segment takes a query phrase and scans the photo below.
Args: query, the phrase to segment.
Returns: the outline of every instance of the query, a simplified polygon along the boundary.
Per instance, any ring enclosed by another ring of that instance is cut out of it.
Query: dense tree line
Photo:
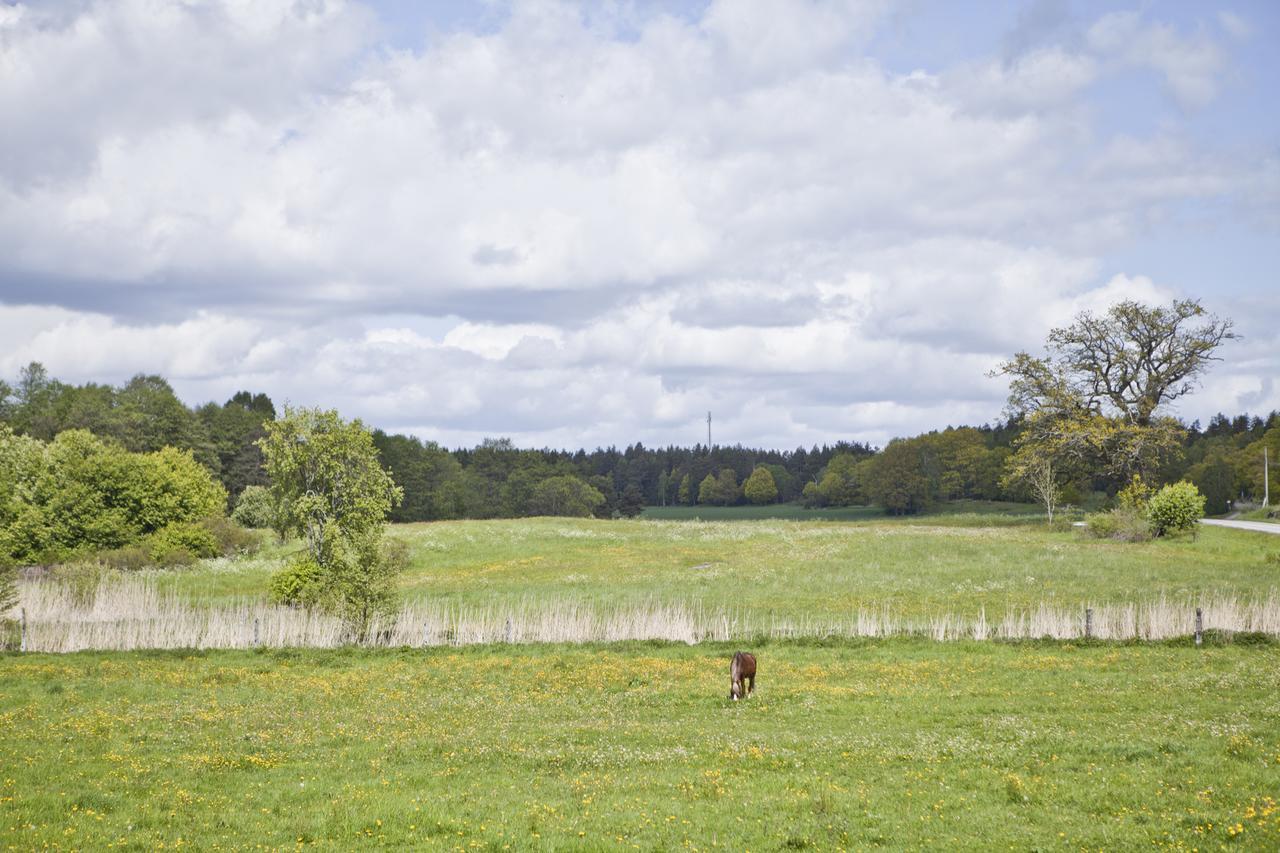
[[[88,553],[107,551],[145,543],[148,559],[161,563],[175,562],[174,557],[211,556],[223,548],[223,530],[215,523],[226,509],[226,491],[189,452],[167,447],[148,453],[132,453],[81,428],[62,431],[49,442],[17,433],[0,423],[0,565],[53,562]]]
[[[1029,417],[1024,414],[990,426],[949,428],[891,442],[882,450],[856,441],[782,451],[735,446],[647,448],[641,444],[576,451],[518,448],[508,439],[489,439],[474,448],[450,449],[420,438],[373,431],[373,443],[383,464],[403,491],[403,500],[389,512],[392,521],[556,515],[613,517],[638,514],[643,506],[794,502],[813,507],[876,504],[895,514],[913,513],[953,499],[1034,500],[1030,484],[1005,476]],[[212,402],[189,409],[162,377],[141,375],[118,387],[93,384],[73,386],[51,378],[40,364],[31,364],[11,384],[0,382],[0,421],[16,434],[48,442],[67,430],[82,429],[121,449],[146,454],[168,446],[186,451],[219,480],[233,504],[246,486],[267,483],[259,441],[277,412],[268,396],[242,391],[221,404]],[[1263,447],[1268,447],[1274,464],[1280,457],[1280,412],[1265,417],[1216,415],[1206,427],[1178,425],[1177,441],[1149,476],[1158,483],[1190,479],[1208,499],[1208,513],[1225,513],[1229,501],[1261,497]],[[1063,503],[1084,504],[1102,501],[1126,485],[1125,472],[1079,468],[1056,484]]]
[[[0,380],[0,423],[5,423],[16,433],[48,442],[66,430],[83,429],[130,452],[147,453],[170,447],[188,452],[219,479],[232,501],[249,484],[266,484],[262,453],[256,442],[264,435],[263,422],[275,419],[275,408],[268,396],[241,391],[221,405],[211,402],[192,410],[179,399],[168,382],[160,376],[139,374],[119,387],[92,383],[76,386],[52,378],[41,364],[33,362],[22,370],[13,385]]]

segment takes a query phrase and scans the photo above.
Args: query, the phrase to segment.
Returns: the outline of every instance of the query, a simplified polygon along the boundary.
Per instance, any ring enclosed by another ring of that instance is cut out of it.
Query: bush
[[[109,568],[121,571],[137,571],[153,565],[153,559],[148,549],[141,546],[134,545],[100,552],[96,555],[98,561]]]
[[[218,553],[224,556],[256,553],[261,546],[260,536],[229,519],[219,516],[203,519],[200,523],[215,539]]]
[[[1087,517],[1086,521],[1088,532],[1096,538],[1132,542],[1145,541],[1150,539],[1152,535],[1151,527],[1145,514],[1134,506],[1122,506],[1111,511],[1103,513],[1096,513]]]
[[[199,557],[180,545],[156,552],[152,555],[156,565],[165,568],[179,568],[191,566],[196,563]]]
[[[189,565],[199,558],[216,556],[220,553],[218,540],[208,528],[201,523],[195,522],[180,522],[170,524],[151,535],[147,540],[147,546],[153,560],[160,565]]]
[[[273,603],[310,608],[325,603],[329,596],[323,570],[317,562],[305,554],[296,556],[287,563],[285,567],[271,577],[268,586],[269,597]]]
[[[246,528],[257,529],[268,529],[272,527],[275,519],[275,512],[270,493],[266,487],[258,485],[250,485],[241,493],[231,514],[231,519]]]
[[[1198,520],[1204,516],[1205,498],[1192,483],[1185,481],[1164,486],[1149,500],[1148,513],[1153,531],[1156,536],[1165,536],[1194,530]]]
[[[1089,534],[1095,538],[1104,539],[1113,538],[1118,531],[1119,523],[1115,515],[1111,512],[1101,512],[1089,515],[1086,519],[1086,524]]]

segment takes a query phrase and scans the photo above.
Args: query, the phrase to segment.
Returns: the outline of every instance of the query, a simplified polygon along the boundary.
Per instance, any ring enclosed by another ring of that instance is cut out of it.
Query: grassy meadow
[[[1280,849],[1280,643],[1253,635],[1233,642],[1212,632],[1202,649],[1185,638],[1162,643],[929,641],[921,638],[758,641],[759,693],[748,702],[727,702],[727,664],[737,643],[499,644],[388,649],[289,649],[0,655],[0,842],[4,849],[384,847],[439,849],[910,849],[1065,848]],[[617,606],[659,601],[795,616],[883,606],[905,615],[1205,596],[1273,597],[1280,572],[1280,539],[1213,527],[1190,539],[1131,544],[1097,541],[1023,517],[972,512],[907,520],[797,521],[782,519],[719,521],[521,519],[394,526],[412,556],[401,586],[407,600],[484,607],[495,602]],[[146,576],[187,600],[215,605],[263,598],[270,574],[296,545],[271,545],[257,556]]]
[[[784,643],[761,647],[758,695],[738,704],[726,700],[729,647],[662,645],[472,647],[468,649],[37,655],[0,657],[1,845],[14,849],[250,848],[386,846],[443,849],[839,849],[862,848],[987,849],[996,840],[1013,849],[1118,849],[1153,845],[1178,849],[1276,849],[1280,844],[1280,646],[946,643],[897,640],[820,645]]]
[[[946,613],[1000,615],[1008,609],[1142,601],[1163,597],[1179,600],[1215,595],[1249,598],[1268,595],[1280,586],[1280,538],[1206,527],[1197,537],[1132,544],[1088,539],[1078,530],[1052,530],[1034,519],[976,514],[862,522],[722,521],[611,521],[547,518],[395,525],[390,533],[408,543],[412,564],[400,582],[406,600],[475,606],[527,602],[572,602],[607,607],[674,601],[715,609],[767,612],[783,617],[844,615],[862,608],[887,609],[904,619]],[[201,601],[216,602],[263,596],[281,555],[296,546],[273,546],[257,558],[203,563],[200,567],[154,575],[164,587]]]

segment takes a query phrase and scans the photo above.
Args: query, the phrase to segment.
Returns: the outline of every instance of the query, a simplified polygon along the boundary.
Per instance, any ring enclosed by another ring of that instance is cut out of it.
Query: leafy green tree
[[[268,529],[274,527],[274,506],[270,491],[267,487],[259,485],[249,485],[240,494],[231,515],[232,520],[246,528],[255,529]]]
[[[382,542],[387,514],[401,500],[403,492],[381,465],[372,435],[359,420],[344,422],[334,410],[285,408],[284,417],[266,424],[266,434],[261,441],[278,518],[284,530],[304,536],[308,557],[320,567],[333,605],[357,637],[364,637],[375,618],[393,610],[395,576],[403,565],[403,557],[389,552]]]
[[[699,485],[697,502],[700,504],[714,504],[720,502],[719,494],[719,487],[715,476],[708,473]]]
[[[1115,483],[1126,481],[1134,473],[1152,477],[1182,445],[1186,433],[1176,421],[1159,414],[1161,407],[1192,391],[1221,344],[1237,337],[1232,330],[1232,322],[1208,315],[1197,300],[1181,300],[1169,306],[1148,306],[1132,301],[1119,302],[1099,317],[1085,311],[1071,325],[1050,331],[1044,358],[1020,352],[995,372],[1010,377],[1009,411],[1027,421],[1018,446],[1036,445],[1033,456],[1071,461],[1091,474],[1107,476]]]
[[[849,453],[837,453],[830,460],[816,486],[820,499],[821,505],[840,506],[849,506],[861,503],[862,489],[860,480],[859,457]]]
[[[54,405],[64,386],[49,376],[47,369],[40,362],[31,362],[20,371],[13,393],[12,424],[16,432],[26,434],[45,441],[51,440],[61,428]]]
[[[681,478],[677,494],[677,500],[679,504],[688,505],[691,503],[694,496],[692,492],[690,473],[685,472]]]
[[[867,491],[872,501],[884,507],[886,512],[896,515],[919,513],[933,502],[929,476],[929,462],[923,445],[920,441],[895,439],[874,459],[874,463],[869,472]]]
[[[534,487],[530,503],[530,515],[582,517],[590,517],[605,501],[604,496],[595,488],[574,476],[565,475],[553,477],[543,480]]]
[[[736,504],[741,496],[741,492],[735,471],[731,468],[723,468],[717,476],[717,495],[720,504],[727,506]]]
[[[155,451],[167,446],[191,451],[199,462],[216,473],[220,467],[218,455],[202,422],[177,397],[168,381],[159,376],[138,374],[115,393],[116,418],[119,424],[116,435],[126,449],[136,452]]]
[[[761,466],[769,471],[777,490],[776,501],[783,502],[795,499],[797,495],[796,477],[791,474],[783,464],[765,463]]]
[[[772,474],[767,467],[761,466],[756,468],[743,484],[743,491],[747,500],[756,505],[762,505],[774,502],[778,496],[778,490]]]
[[[207,469],[195,462],[190,453],[169,448],[150,454],[132,454],[83,430],[66,430],[47,445],[7,432],[0,434],[0,511],[8,520],[0,529],[0,549],[19,562],[60,558],[87,551],[116,548],[136,542],[172,524],[191,522],[222,514],[226,494]]]
[[[1048,336],[1048,356],[1040,359],[1021,352],[997,371],[1011,377],[1011,406],[1025,413],[1046,408],[1081,408],[1090,412],[1111,413],[1128,423],[1141,427],[1150,426],[1158,408],[1192,391],[1221,344],[1236,338],[1232,322],[1209,315],[1197,300],[1176,300],[1169,306],[1149,306],[1133,301],[1118,302],[1100,317],[1088,312],[1081,313],[1070,326],[1053,329]]]

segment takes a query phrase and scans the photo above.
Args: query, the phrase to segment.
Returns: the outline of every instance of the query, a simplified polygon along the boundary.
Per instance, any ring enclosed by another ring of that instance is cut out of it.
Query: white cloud
[[[1145,21],[1139,12],[1127,11],[1107,14],[1098,20],[1088,31],[1088,44],[1100,54],[1130,65],[1150,68],[1164,75],[1171,92],[1182,105],[1195,108],[1206,106],[1217,95],[1219,83],[1218,78],[1224,69],[1225,57],[1217,43],[1202,33],[1190,38],[1184,37],[1168,24]]]
[[[372,16],[354,3],[74,3],[66,13],[0,6],[0,117],[24,116],[0,142],[0,365],[5,376],[35,358],[66,380],[121,381],[135,371],[166,373],[188,397],[222,399],[243,386],[451,442],[507,433],[533,444],[695,441],[706,408],[717,411],[717,439],[790,445],[843,438],[873,439],[998,416],[1005,391],[983,373],[1003,355],[1039,344],[1049,327],[1122,296],[1162,300],[1176,293],[1133,270],[1122,276],[1105,258],[1180,204],[1234,199],[1258,222],[1275,216],[1275,165],[1221,154],[1169,129],[1099,139],[1088,94],[1119,67],[1157,68],[1183,104],[1201,104],[1216,92],[1222,59],[1207,35],[1187,36],[1141,15],[1106,15],[1082,47],[1032,46],[1007,63],[981,58],[935,73],[894,74],[863,53],[882,14],[878,4],[713,4],[699,20],[640,15],[623,36],[560,3],[517,4],[493,32],[454,32],[419,52],[371,49]],[[1274,400],[1266,359],[1232,379],[1238,399]]]

